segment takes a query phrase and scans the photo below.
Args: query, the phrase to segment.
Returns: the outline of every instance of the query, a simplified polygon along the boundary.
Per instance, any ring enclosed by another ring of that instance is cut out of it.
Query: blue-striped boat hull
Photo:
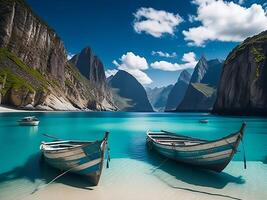
[[[47,163],[53,167],[59,169],[63,171],[69,171],[69,172],[85,176],[87,176],[92,184],[97,185],[99,181],[101,174],[103,166],[105,150],[106,148],[108,134],[100,141],[92,141],[94,142],[88,141],[61,141],[42,143],[40,147],[41,150]]]
[[[213,141],[207,141],[180,135],[176,135],[165,131],[157,132],[147,132],[147,144],[150,149],[155,149],[159,153],[171,159],[181,162],[202,167],[208,169],[213,170],[219,172],[223,170],[229,163],[236,152],[241,139],[242,139],[245,126],[244,123],[241,128],[237,133],[231,134],[226,137]]]

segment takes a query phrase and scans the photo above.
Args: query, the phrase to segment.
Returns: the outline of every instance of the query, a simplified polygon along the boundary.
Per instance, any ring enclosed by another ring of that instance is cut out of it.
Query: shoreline
[[[27,111],[29,110],[23,110],[17,109],[2,105],[0,105],[0,113],[4,113],[15,112],[33,112],[31,110]]]

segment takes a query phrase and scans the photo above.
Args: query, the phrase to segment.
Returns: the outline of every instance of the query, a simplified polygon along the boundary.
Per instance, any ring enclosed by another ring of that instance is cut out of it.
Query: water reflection
[[[34,135],[38,133],[38,126],[32,126],[30,127],[29,128],[29,133],[30,135]]]
[[[21,166],[15,168],[7,172],[0,174],[0,183],[8,182],[20,179],[26,179],[31,182],[34,183],[38,183],[41,179],[43,182],[41,186],[42,187],[48,183],[52,180],[57,176],[62,173],[62,171],[54,169],[47,164],[46,163],[40,153],[38,153],[29,157],[25,164]],[[85,177],[73,174],[69,174],[65,176],[62,176],[59,180],[58,178],[55,182],[59,183],[63,183],[70,186],[89,190],[93,190],[90,187],[92,186],[89,181]],[[40,186],[41,185],[36,185],[36,189],[33,192],[37,191]]]

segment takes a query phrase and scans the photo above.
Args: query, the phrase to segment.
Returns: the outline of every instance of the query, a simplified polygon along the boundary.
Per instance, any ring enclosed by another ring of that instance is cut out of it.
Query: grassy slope
[[[14,54],[10,52],[6,49],[1,48],[0,51],[0,64],[1,62],[0,71],[0,83],[1,83],[5,82],[5,86],[2,90],[1,88],[1,93],[4,95],[11,88],[20,89],[24,88],[29,90],[33,92],[34,91],[40,90],[47,89],[47,88],[49,84],[48,82],[42,74],[36,70],[28,66],[24,63]],[[14,71],[20,71],[39,82],[41,84],[37,85],[33,84],[32,81],[28,80],[20,75],[15,73]],[[8,66],[6,62],[4,61],[10,61],[14,64],[13,67]],[[17,69],[13,69],[15,65]]]
[[[207,85],[208,84],[198,83],[191,83],[194,88],[199,91],[207,97],[211,97],[214,93],[215,91],[216,93],[216,89],[214,89],[214,88]]]

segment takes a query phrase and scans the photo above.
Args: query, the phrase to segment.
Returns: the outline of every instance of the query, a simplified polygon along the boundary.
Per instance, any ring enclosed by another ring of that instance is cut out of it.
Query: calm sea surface
[[[121,166],[117,164],[112,165],[112,161],[118,159],[131,159],[148,165],[152,168],[161,165],[164,159],[156,154],[147,151],[145,143],[146,135],[146,130],[166,130],[175,132],[186,135],[207,139],[216,139],[237,131],[238,131],[243,121],[247,123],[244,140],[244,147],[248,163],[255,163],[263,168],[263,173],[256,181],[267,184],[267,170],[264,174],[267,164],[267,118],[248,117],[222,117],[208,114],[198,113],[135,113],[91,112],[67,112],[47,113],[43,112],[34,114],[41,120],[39,127],[24,127],[16,125],[16,121],[23,117],[33,114],[34,113],[5,113],[0,114],[0,199],[9,199],[6,190],[10,190],[18,180],[27,180],[27,182],[37,183],[41,181],[49,182],[58,172],[55,172],[47,166],[40,160],[39,147],[41,141],[52,141],[41,134],[49,134],[63,139],[88,140],[99,139],[103,137],[105,130],[110,132],[109,144],[111,151],[111,168],[105,170],[111,170],[100,178],[109,180],[108,176],[112,174],[112,170],[117,170]],[[243,160],[243,154],[242,143],[239,147],[240,152],[235,155],[234,160],[229,165],[219,178],[211,174],[207,176],[206,172],[192,168],[170,161],[166,165],[160,166],[165,173],[169,173],[177,179],[192,185],[200,185],[206,187],[211,187],[222,188],[229,182],[233,182],[241,187],[245,184],[246,180],[241,177],[235,177],[231,172],[233,170],[235,175],[244,170],[241,164],[235,166],[234,163],[241,163]],[[197,121],[204,118],[209,118],[209,124],[202,124]],[[227,172],[227,168],[232,169]]]

